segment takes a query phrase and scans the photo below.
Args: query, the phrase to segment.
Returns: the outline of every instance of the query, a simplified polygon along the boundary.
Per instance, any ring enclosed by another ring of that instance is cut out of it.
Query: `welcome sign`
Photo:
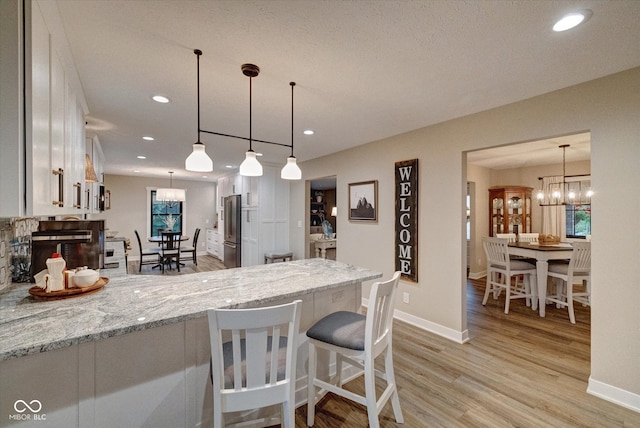
[[[418,282],[418,191],[418,159],[395,162],[395,262],[395,270],[401,272],[402,279]]]

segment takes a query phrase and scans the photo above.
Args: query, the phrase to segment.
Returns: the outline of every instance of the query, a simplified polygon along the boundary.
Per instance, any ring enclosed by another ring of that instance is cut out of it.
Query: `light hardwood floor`
[[[461,345],[397,320],[394,324],[394,363],[401,404],[405,420],[403,425],[395,423],[390,403],[385,406],[380,419],[381,427],[640,427],[640,414],[586,393],[590,367],[590,309],[576,305],[576,324],[571,326],[566,309],[548,305],[546,318],[541,318],[520,300],[512,301],[509,315],[504,313],[504,296],[497,300],[490,298],[486,306],[481,305],[485,281],[468,280],[467,289],[467,311],[470,342]],[[367,427],[367,416],[365,407],[328,393],[316,406],[316,428]],[[224,268],[220,261],[210,256],[199,256],[197,268],[188,262],[181,273],[211,270]],[[306,405],[296,410],[296,428],[306,427]],[[362,394],[364,387],[362,380],[358,379],[348,383],[348,388]],[[143,274],[160,274],[157,270],[143,265]],[[130,263],[129,272],[137,272],[138,264]],[[166,274],[178,274],[175,270]]]
[[[165,275],[175,275],[216,270],[225,269],[223,262],[216,258],[210,255],[199,255],[197,258],[198,263],[197,267],[191,260],[183,260],[184,266],[181,267],[180,272],[178,272],[174,265],[171,270],[165,269]],[[143,265],[141,272],[138,272],[139,266],[139,261],[128,261],[128,274],[159,275],[163,274],[159,268],[152,268],[152,265]]]
[[[520,300],[512,301],[509,315],[504,314],[504,297],[496,301],[490,298],[486,306],[481,305],[485,282],[469,280],[467,287],[469,342],[461,345],[399,321],[394,322],[394,363],[401,404],[405,420],[404,425],[396,424],[390,404],[385,406],[380,419],[380,427],[636,427],[640,427],[640,414],[587,394],[586,390],[590,369],[590,308],[576,307],[576,324],[571,326],[566,309],[547,306],[547,317],[541,318]],[[366,409],[329,393],[316,407],[316,428],[367,427]],[[306,406],[297,410],[296,427],[306,427]],[[348,387],[362,394],[364,386],[362,380],[355,380]]]

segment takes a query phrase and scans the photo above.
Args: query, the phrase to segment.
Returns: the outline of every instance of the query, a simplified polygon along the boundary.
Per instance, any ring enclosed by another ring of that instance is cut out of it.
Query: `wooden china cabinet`
[[[520,186],[503,186],[489,188],[489,236],[495,236],[499,233],[530,233],[532,228],[531,219],[532,192],[533,188]]]

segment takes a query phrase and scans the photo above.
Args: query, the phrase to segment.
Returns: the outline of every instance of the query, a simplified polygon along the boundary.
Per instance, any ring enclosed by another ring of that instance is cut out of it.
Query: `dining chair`
[[[208,317],[211,350],[213,394],[214,428],[224,427],[225,413],[254,410],[281,403],[281,421],[285,427],[295,428],[295,399],[296,365],[302,301],[297,300],[288,304],[260,308],[244,309],[211,309],[207,311]]]
[[[200,228],[196,228],[195,232],[193,237],[192,246],[180,246],[180,254],[181,252],[180,260],[187,260],[191,259],[197,267],[197,255],[196,257],[197,249],[197,244],[200,232]]]
[[[384,282],[374,282],[369,297],[369,305],[366,316],[355,312],[341,311],[330,314],[315,323],[306,333],[309,339],[307,425],[313,426],[315,417],[316,387],[321,387],[320,394],[328,391],[366,406],[370,428],[379,428],[379,414],[390,397],[397,424],[404,422],[394,374],[392,355],[392,327],[395,295],[401,272],[395,272],[391,279]],[[363,371],[357,376],[364,375],[365,383],[365,397],[342,388],[342,365],[343,361]],[[328,351],[336,355],[336,375],[328,381],[317,378],[317,349]],[[378,399],[376,397],[375,376],[386,381],[386,387]],[[384,354],[384,372],[375,369],[375,358]]]
[[[160,248],[160,263],[163,274],[167,265],[170,270],[172,261],[175,261],[178,272],[180,272],[180,248],[181,232],[161,232],[162,244]]]
[[[517,235],[518,242],[520,242],[537,243],[538,241],[539,233],[521,233]]]
[[[515,259],[510,258],[508,247],[508,239],[495,237],[483,237],[482,241],[487,261],[487,275],[485,292],[482,304],[486,305],[489,295],[493,293],[494,299],[497,299],[503,289],[506,291],[505,302],[505,315],[509,312],[510,301],[514,299],[525,298],[527,307],[531,305],[533,309],[537,309],[537,283],[536,266],[528,261]],[[521,274],[525,279],[521,284],[517,279]],[[516,281],[512,284],[512,277],[516,277]]]
[[[142,265],[146,265],[150,264],[157,265],[159,264],[160,252],[159,248],[143,249],[142,246],[140,237],[138,231],[134,230],[137,239],[140,255],[139,273],[141,271]],[[154,260],[149,259],[145,259],[145,257],[154,257]]]
[[[499,238],[504,238],[509,240],[507,241],[513,243],[517,242],[517,235],[514,233],[497,233],[495,236]]]
[[[567,307],[571,324],[576,324],[573,303],[575,300],[584,305],[590,305],[591,283],[590,276],[591,254],[591,243],[587,241],[585,242],[572,242],[573,250],[568,264],[564,263],[550,263],[548,267],[548,277],[552,278],[555,283],[555,290],[554,294],[547,294],[546,301],[553,303],[560,307]],[[575,284],[580,287],[579,291],[574,290]]]

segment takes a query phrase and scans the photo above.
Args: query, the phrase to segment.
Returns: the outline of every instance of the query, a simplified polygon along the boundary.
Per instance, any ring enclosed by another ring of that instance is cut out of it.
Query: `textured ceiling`
[[[245,136],[249,134],[249,84],[239,65],[249,62],[259,65],[262,73],[253,80],[253,138],[290,144],[291,138],[290,81],[295,81],[295,154],[300,162],[436,123],[542,94],[640,65],[640,1],[536,1],[385,1],[292,1],[183,1],[57,0],[58,6],[90,111],[87,133],[99,135],[106,155],[106,173],[132,175],[139,169],[141,175],[166,177],[167,171],[175,171],[175,178],[201,179],[201,174],[184,171],[184,161],[197,137],[195,48],[201,49],[201,129]],[[202,134],[202,139],[214,161],[214,173],[209,175],[209,181],[243,160],[247,142]],[[563,33],[552,33],[551,26],[562,14],[582,8],[590,8],[594,14],[584,25]],[[264,153],[263,161],[283,165],[289,149],[255,143],[253,149]],[[152,102],[150,96],[161,93],[173,101],[163,105]],[[301,135],[309,127],[317,132],[312,136]],[[143,134],[155,137],[155,142],[142,141]],[[136,159],[136,155],[147,155],[144,161]]]

